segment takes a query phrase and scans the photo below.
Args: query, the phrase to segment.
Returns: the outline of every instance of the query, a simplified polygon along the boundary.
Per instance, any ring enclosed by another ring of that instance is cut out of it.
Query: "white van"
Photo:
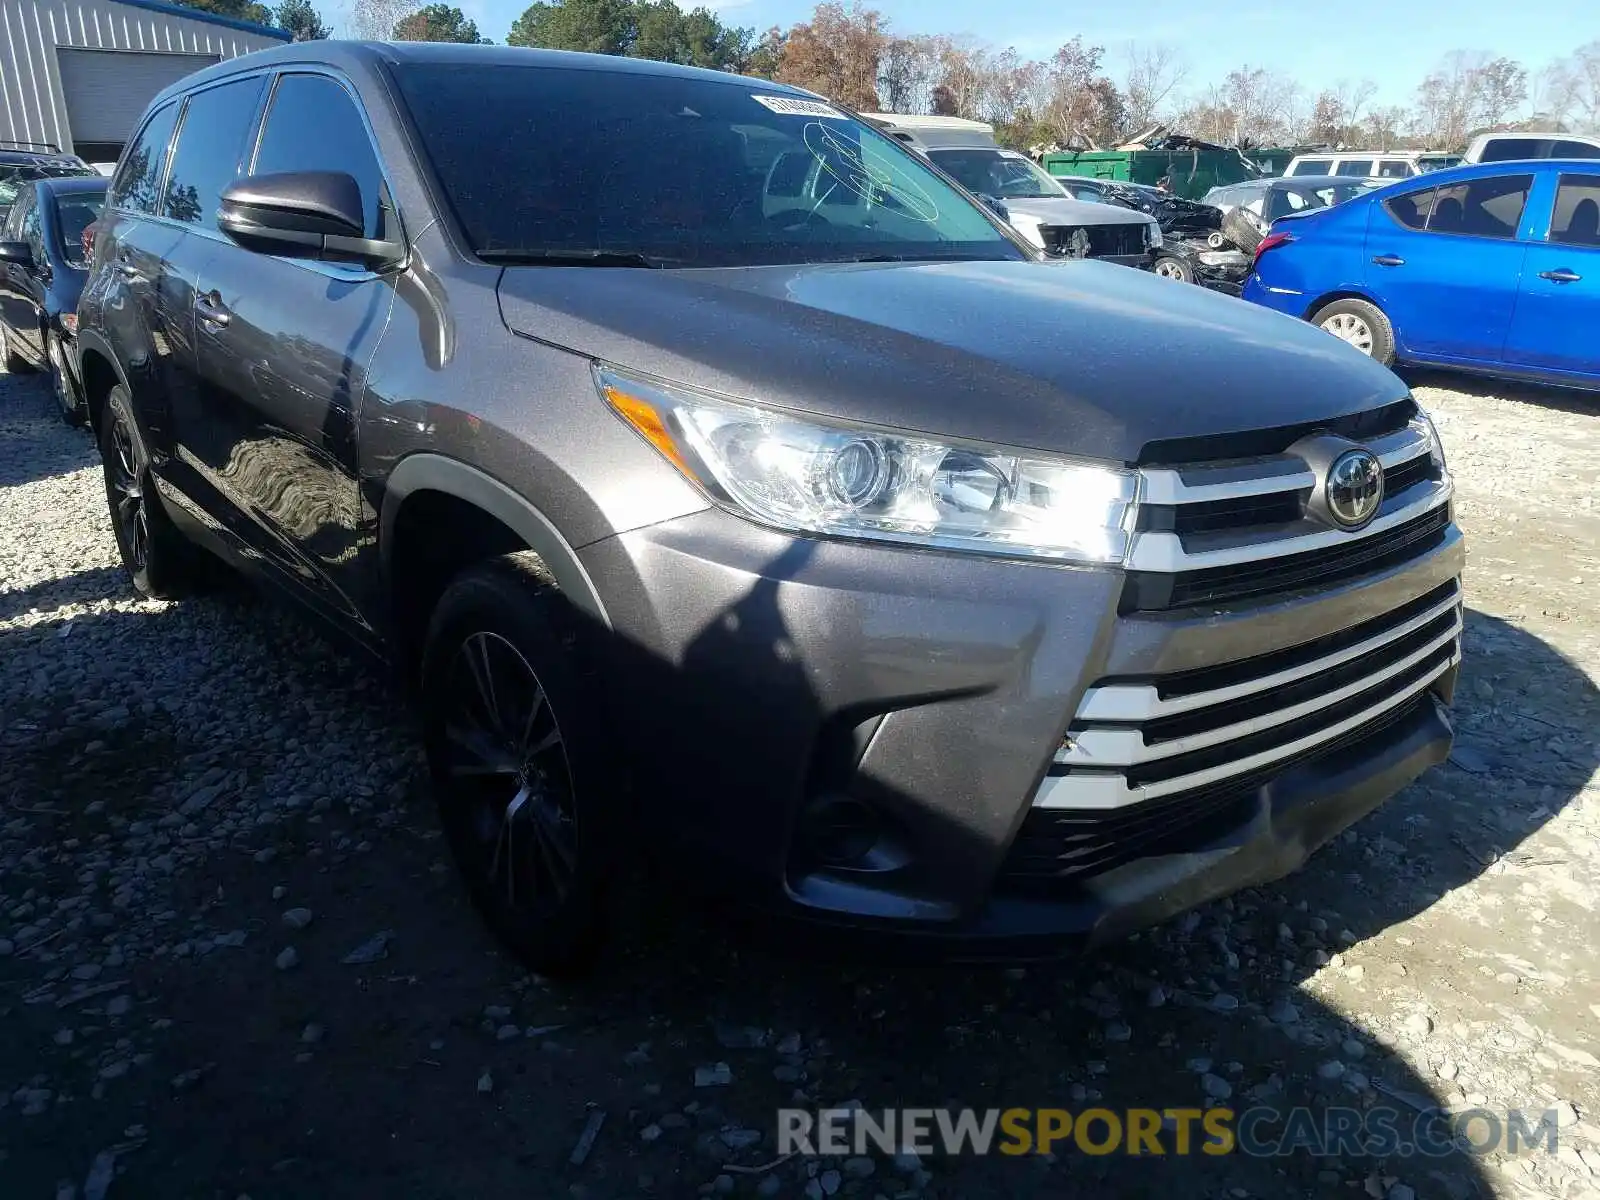
[[[1402,179],[1457,165],[1462,162],[1461,156],[1437,151],[1357,151],[1352,150],[1295,156],[1285,168],[1284,177],[1305,176],[1335,176],[1378,179]]]
[[[1574,134],[1494,133],[1478,135],[1469,146],[1464,160],[1469,163],[1477,163],[1535,159],[1600,159],[1600,138]]]

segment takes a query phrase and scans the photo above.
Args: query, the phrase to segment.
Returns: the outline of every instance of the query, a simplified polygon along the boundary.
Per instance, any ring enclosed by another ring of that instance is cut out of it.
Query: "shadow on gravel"
[[[127,582],[127,573],[120,567],[101,567],[51,579],[30,587],[0,591],[0,624],[33,610],[50,615],[66,605],[89,603],[112,598],[131,598],[133,593]]]
[[[488,944],[449,873],[423,795],[391,799],[389,832],[366,834],[342,801],[258,833],[245,807],[225,827],[229,848],[173,876],[164,943],[190,937],[191,911],[212,929],[249,931],[242,948],[143,959],[128,967],[133,1015],[27,1002],[68,966],[19,955],[0,970],[0,1091],[45,1078],[72,1101],[0,1132],[0,1173],[38,1194],[141,1125],[113,1195],[691,1197],[729,1164],[769,1164],[780,1105],[1036,1107],[1314,1109],[1387,1109],[1402,1136],[1441,1095],[1382,1045],[1380,1033],[1299,988],[1328,954],[1412,918],[1516,848],[1571,799],[1595,766],[1600,701],[1585,674],[1537,638],[1493,618],[1469,614],[1458,762],[1433,771],[1283,882],[1258,888],[1083,959],[1054,966],[893,968],[672,897],[671,886],[648,875],[628,890],[621,939],[595,979],[567,989],[531,980]],[[974,1200],[1018,1196],[1381,1195],[1393,1176],[1425,1196],[1491,1195],[1488,1179],[1472,1157],[1289,1153],[1281,1157],[1085,1155],[1063,1145],[1055,1157],[933,1159],[931,1181],[879,1159],[874,1180],[845,1182],[846,1197],[911,1193]],[[233,639],[213,661],[239,683],[221,694],[202,732],[175,725],[156,757],[166,763],[231,730],[220,761],[270,764],[313,708],[324,719],[350,703],[351,661],[328,661],[325,691],[311,668],[329,649],[310,635],[259,633],[248,611],[206,615],[202,633]],[[772,693],[752,696],[747,720],[723,736],[751,737],[804,693],[805,673],[788,661],[776,585],[766,585],[709,630],[686,660],[708,680],[745,655],[720,654],[732,630],[761,631],[773,659]],[[0,777],[0,801],[76,813],[88,795],[62,741],[11,742]],[[69,656],[51,629],[0,633],[0,662],[28,664],[0,689],[7,729]],[[52,1032],[69,1021],[109,1039],[125,1030],[154,1057],[125,1078],[94,1084],[108,1057],[71,1049],[76,1076],[50,1058]],[[686,755],[646,780],[645,799],[669,814],[729,804]],[[735,1175],[723,1195],[800,1197],[807,1183],[797,1162]],[[173,813],[168,791],[130,776],[122,812],[156,823]],[[49,889],[49,849],[10,865],[3,900]],[[161,619],[175,642],[198,636],[174,618],[166,613],[105,615],[106,637]],[[382,928],[397,935],[383,961],[351,966],[340,958]],[[591,1105],[609,1116],[585,1163],[567,1161]],[[375,772],[393,765],[371,737],[341,751]],[[303,936],[285,932],[278,911],[302,903],[319,915]],[[695,1087],[694,1068],[721,1060],[732,1068],[726,1087]],[[1405,982],[1422,1006],[1441,982],[1419,963]],[[760,1144],[729,1150],[716,1136],[731,1126],[761,1131]],[[680,687],[680,671],[656,662],[646,693]],[[1495,671],[1492,707],[1472,687],[1486,663]],[[273,955],[298,943],[301,966],[277,972]],[[1565,697],[1537,718],[1523,713],[1533,697]],[[1254,1128],[1264,1140],[1284,1131],[1276,1118]],[[278,796],[247,792],[264,814]],[[362,704],[399,704],[382,692]]]
[[[1600,415],[1600,392],[1558,387],[1528,382],[1424,368],[1402,367],[1396,371],[1412,388],[1429,387],[1443,389],[1478,398],[1518,401],[1560,411],[1587,416]]]

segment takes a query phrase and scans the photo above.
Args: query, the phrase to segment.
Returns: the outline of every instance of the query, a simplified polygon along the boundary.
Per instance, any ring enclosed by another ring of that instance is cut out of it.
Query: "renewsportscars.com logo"
[[[1016,1156],[1074,1151],[1090,1155],[1243,1155],[1266,1158],[1300,1153],[1361,1157],[1480,1155],[1502,1151],[1514,1154],[1525,1148],[1557,1153],[1558,1113],[1548,1109],[1531,1118],[1519,1110],[1474,1109],[1453,1113],[1386,1108],[1255,1108],[1240,1111],[1227,1108],[1090,1108],[1078,1111],[1057,1108],[961,1109],[778,1109],[777,1148],[780,1155],[944,1154],[949,1156],[998,1154]]]

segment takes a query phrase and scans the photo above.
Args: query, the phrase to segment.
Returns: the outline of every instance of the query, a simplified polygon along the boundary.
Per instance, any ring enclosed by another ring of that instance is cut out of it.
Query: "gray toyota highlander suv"
[[[202,582],[214,557],[273,587],[415,681],[442,824],[473,896],[500,935],[544,970],[577,967],[592,953],[623,849],[633,846],[768,911],[962,957],[1045,955],[1100,942],[1227,891],[1275,878],[1447,754],[1460,637],[1462,544],[1437,435],[1396,376],[1317,329],[1236,301],[1092,261],[1044,261],[966,193],[893,141],[817,97],[767,82],[625,59],[454,45],[306,42],[212,66],[161,93],[142,120],[113,181],[79,315],[81,367],[121,553],[139,592],[172,598]],[[828,176],[800,197],[772,182],[800,154]]]

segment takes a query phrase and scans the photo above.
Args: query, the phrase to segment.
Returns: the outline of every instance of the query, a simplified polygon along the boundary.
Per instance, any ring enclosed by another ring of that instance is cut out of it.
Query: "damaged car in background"
[[[1198,284],[1238,297],[1251,265],[1251,255],[1239,249],[1221,233],[1222,211],[1208,204],[1192,201],[1147,185],[1084,177],[1055,177],[1055,181],[1076,199],[1127,208],[1144,213],[1156,220],[1162,235],[1162,243],[1155,253],[1152,268],[1157,275],[1177,281]]]
[[[1022,153],[1001,148],[994,140],[992,125],[958,118],[864,113],[865,120],[914,150],[999,213],[1031,243],[1053,258],[1092,258],[1128,266],[1151,268],[1164,241],[1159,222],[1153,216],[1131,208],[1075,200],[1055,179]]]
[[[1205,202],[1221,212],[1220,230],[1226,240],[1252,256],[1274,222],[1280,218],[1340,204],[1391,182],[1386,180],[1333,176],[1301,176],[1292,178],[1267,179],[1244,182],[1214,189],[1206,195]]]

